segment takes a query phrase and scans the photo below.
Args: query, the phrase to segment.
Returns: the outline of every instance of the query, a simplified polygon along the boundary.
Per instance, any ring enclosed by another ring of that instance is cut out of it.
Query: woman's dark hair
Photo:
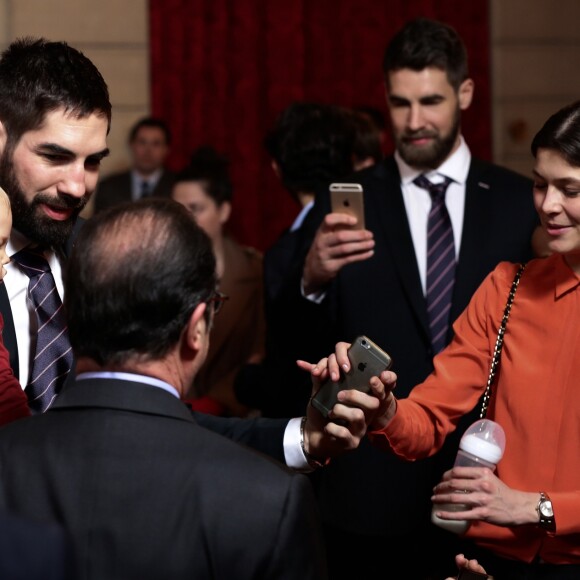
[[[577,101],[561,109],[549,118],[535,136],[532,141],[531,148],[532,154],[536,157],[539,148],[551,149],[558,152],[570,165],[580,167],[580,101]]]
[[[212,198],[218,206],[225,202],[231,202],[233,190],[229,172],[229,161],[225,156],[220,154],[213,148],[209,146],[202,146],[195,150],[191,156],[189,164],[177,174],[176,183],[189,181],[198,182],[204,190],[206,194]]]
[[[171,199],[149,199],[117,206],[94,216],[82,228],[67,266],[65,281],[65,307],[69,321],[69,335],[76,356],[87,356],[101,365],[122,363],[135,357],[155,360],[164,357],[178,341],[195,307],[211,297],[216,286],[215,261],[210,240],[185,208]]]

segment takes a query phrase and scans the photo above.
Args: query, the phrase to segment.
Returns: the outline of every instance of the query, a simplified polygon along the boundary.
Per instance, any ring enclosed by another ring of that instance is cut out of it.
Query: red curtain
[[[276,179],[262,145],[263,137],[281,110],[294,100],[312,100],[348,106],[372,105],[386,112],[381,66],[383,52],[389,39],[407,20],[419,16],[435,18],[453,25],[465,41],[469,55],[471,75],[476,86],[474,103],[463,119],[463,130],[473,154],[489,159],[491,147],[489,69],[488,0],[234,0],[150,0],[152,113],[168,121],[174,135],[170,166],[175,170],[185,165],[192,150],[203,143],[211,145],[229,156],[234,187],[234,207],[230,224],[231,231],[241,242],[263,250],[271,244],[296,215],[298,208]]]

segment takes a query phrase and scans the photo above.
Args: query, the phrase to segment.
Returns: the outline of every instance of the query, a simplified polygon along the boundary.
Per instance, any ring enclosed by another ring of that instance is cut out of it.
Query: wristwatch
[[[539,518],[539,527],[550,532],[554,532],[556,528],[555,520],[553,510],[552,503],[546,492],[540,492],[540,498],[536,508]]]

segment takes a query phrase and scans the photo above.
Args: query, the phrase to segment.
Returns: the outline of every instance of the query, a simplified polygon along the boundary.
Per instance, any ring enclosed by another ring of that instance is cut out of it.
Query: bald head
[[[216,285],[215,261],[209,240],[190,215],[181,205],[170,200],[152,199],[117,207],[94,216],[82,229],[68,264],[65,282],[65,306],[69,320],[69,332],[75,355],[91,358],[101,365],[121,364],[137,356],[147,360],[161,359],[177,342],[191,314],[197,305],[211,297]]]

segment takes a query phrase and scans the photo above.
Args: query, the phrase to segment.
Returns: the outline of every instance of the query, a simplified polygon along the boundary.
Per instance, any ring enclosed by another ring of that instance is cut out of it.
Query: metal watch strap
[[[553,512],[552,503],[550,498],[546,492],[540,492],[540,499],[537,504],[536,508],[539,518],[538,524],[540,528],[550,532],[554,532],[556,528],[555,519]],[[547,504],[549,504],[549,510],[542,509],[545,505],[547,508]],[[544,513],[546,511],[549,513]]]

